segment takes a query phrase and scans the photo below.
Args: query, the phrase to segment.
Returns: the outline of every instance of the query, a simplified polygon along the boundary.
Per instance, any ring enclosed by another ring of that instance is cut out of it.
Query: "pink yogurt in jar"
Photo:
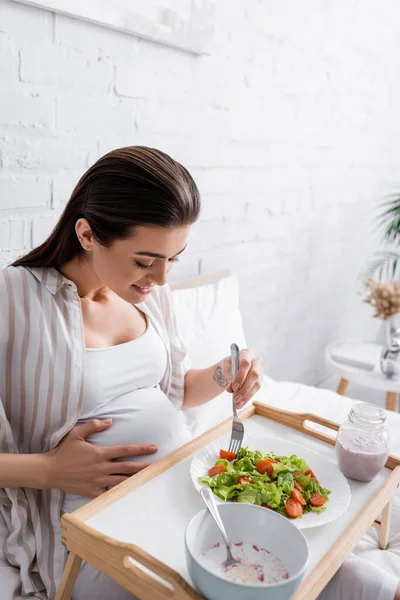
[[[386,426],[386,414],[384,410],[368,404],[361,403],[353,406],[349,413],[348,420],[340,427],[336,442],[336,452],[339,468],[346,477],[365,482],[371,481],[381,470],[384,466],[389,455],[388,444],[389,438]]]

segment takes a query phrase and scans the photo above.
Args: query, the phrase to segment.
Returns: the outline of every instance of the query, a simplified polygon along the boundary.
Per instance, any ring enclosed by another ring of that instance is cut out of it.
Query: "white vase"
[[[390,319],[385,320],[381,320],[381,324],[378,330],[376,338],[376,342],[381,345],[385,346],[389,345],[392,337],[396,330],[400,327],[400,323],[399,314],[397,314]]]
[[[387,378],[400,377],[400,362],[399,358],[400,352],[400,335],[399,322],[395,320],[396,316],[382,322],[381,335],[382,338],[380,342],[382,346],[381,358],[380,362],[381,370]]]

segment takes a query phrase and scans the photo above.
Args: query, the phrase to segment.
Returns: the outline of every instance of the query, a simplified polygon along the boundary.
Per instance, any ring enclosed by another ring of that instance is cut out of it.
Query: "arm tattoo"
[[[219,365],[215,370],[214,375],[213,373],[213,378],[216,383],[222,387],[227,387],[228,385],[228,381],[223,372],[222,368]]]

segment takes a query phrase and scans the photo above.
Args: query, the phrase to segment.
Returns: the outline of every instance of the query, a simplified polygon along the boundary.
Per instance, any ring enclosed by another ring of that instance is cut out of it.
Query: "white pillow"
[[[190,360],[193,368],[205,368],[219,361],[230,353],[230,346],[233,342],[237,343],[240,349],[247,348],[241,314],[239,308],[239,292],[237,278],[231,275],[223,278],[215,283],[182,289],[171,286],[180,336],[187,347]],[[232,415],[232,396],[224,391],[220,396],[202,406],[185,411],[185,417],[188,425],[195,436],[199,435],[213,426]]]

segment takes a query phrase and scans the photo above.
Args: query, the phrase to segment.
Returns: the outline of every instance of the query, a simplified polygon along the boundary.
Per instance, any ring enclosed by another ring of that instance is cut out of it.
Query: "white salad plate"
[[[243,446],[247,446],[251,450],[258,450],[264,453],[272,452],[279,456],[290,456],[294,454],[306,461],[310,469],[314,472],[322,487],[327,488],[331,490],[325,511],[320,514],[311,512],[304,515],[300,518],[291,520],[299,529],[304,529],[324,525],[333,521],[342,515],[346,510],[350,502],[351,496],[350,486],[336,464],[321,456],[316,452],[296,443],[287,440],[270,437],[249,437],[243,441]],[[200,450],[193,456],[190,466],[190,475],[194,486],[198,492],[203,486],[197,478],[207,476],[208,471],[219,457],[220,448],[227,449],[229,444],[229,436],[225,436],[211,443]],[[216,503],[224,504],[223,500],[215,496]]]

